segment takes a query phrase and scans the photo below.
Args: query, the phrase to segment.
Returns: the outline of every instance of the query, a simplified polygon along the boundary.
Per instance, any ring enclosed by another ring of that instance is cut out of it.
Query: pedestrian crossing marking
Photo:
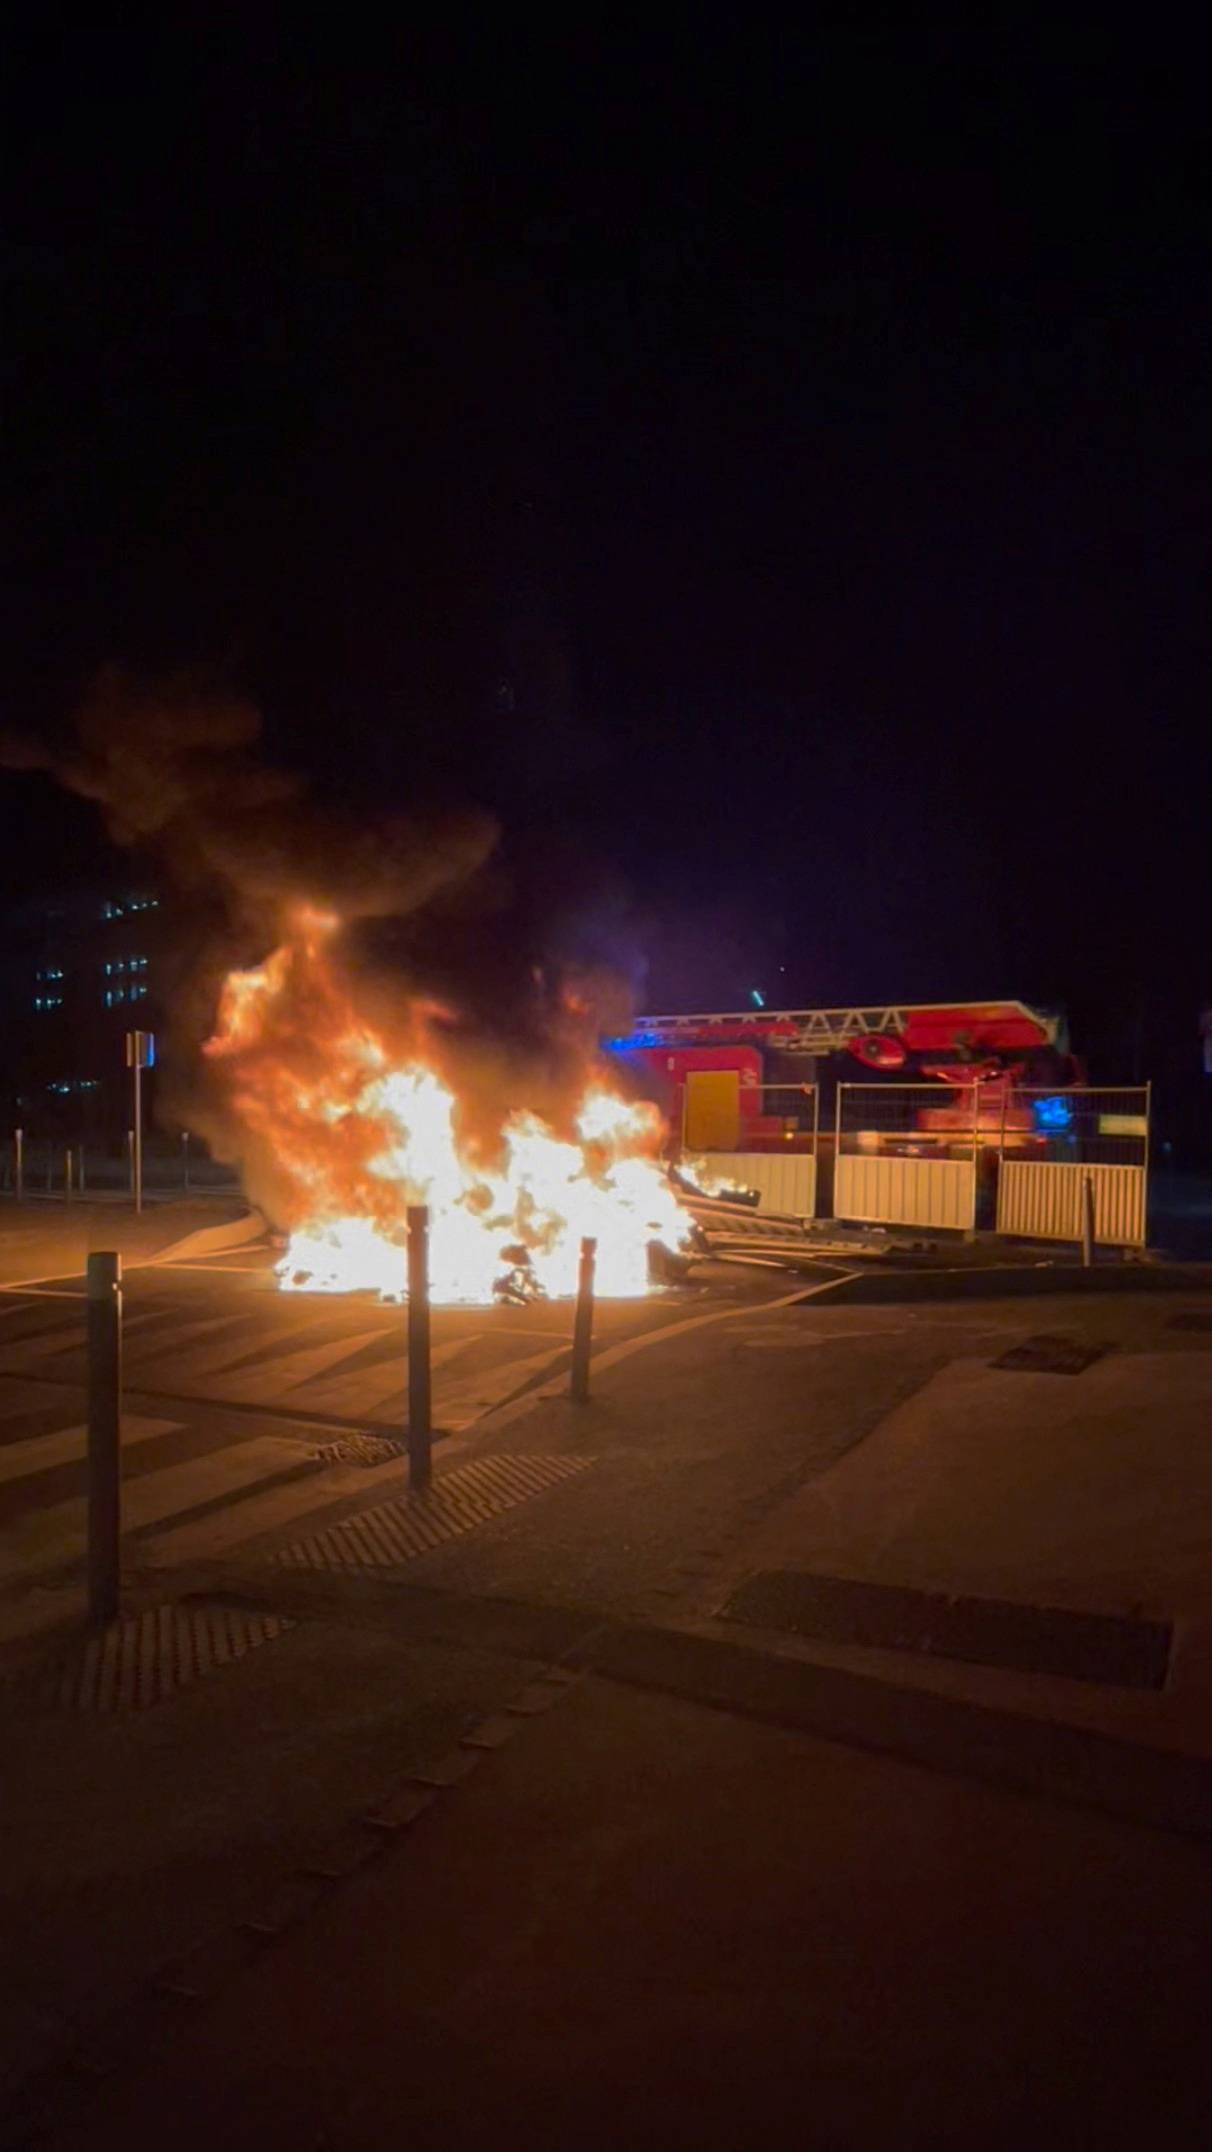
[[[83,1461],[87,1447],[87,1427],[81,1424],[0,1448],[0,1485],[36,1475],[67,1463]],[[182,1424],[176,1420],[149,1418],[124,1412],[122,1419],[122,1452],[175,1429]]]
[[[268,1438],[254,1438],[178,1465],[165,1467],[124,1481],[122,1491],[123,1532],[130,1533],[244,1491],[293,1468],[318,1475],[324,1467],[308,1465],[305,1445]],[[82,1556],[87,1529],[87,1501],[82,1496],[28,1512],[10,1522],[0,1540],[0,1581],[11,1581],[25,1575],[63,1565]]]
[[[381,1336],[381,1332],[370,1331],[318,1345],[298,1346],[287,1352],[268,1355],[240,1368],[237,1377],[242,1394],[271,1397],[282,1396],[301,1388],[316,1377],[351,1358],[370,1342]],[[220,1362],[208,1369],[208,1374],[231,1376],[237,1370]]]
[[[441,1425],[450,1429],[464,1425],[555,1365],[571,1349],[567,1344],[534,1354],[497,1363],[457,1382],[439,1386],[433,1411]]]

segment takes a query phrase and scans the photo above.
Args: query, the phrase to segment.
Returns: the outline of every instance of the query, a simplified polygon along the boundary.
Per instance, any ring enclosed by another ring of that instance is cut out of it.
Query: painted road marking
[[[0,1484],[32,1477],[66,1463],[84,1461],[87,1444],[87,1428],[83,1423],[44,1435],[0,1447]],[[174,1420],[146,1418],[124,1412],[122,1419],[122,1453],[134,1446],[176,1429],[182,1423]]]

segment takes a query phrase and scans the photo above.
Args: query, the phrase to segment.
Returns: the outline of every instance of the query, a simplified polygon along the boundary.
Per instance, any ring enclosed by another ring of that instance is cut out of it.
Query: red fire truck
[[[1069,1047],[1064,1017],[1014,1001],[919,1004],[641,1016],[629,1034],[603,1042],[639,1074],[644,1088],[666,1112],[677,1149],[687,1152],[780,1152],[825,1148],[838,1082],[924,1086],[909,1099],[904,1123],[881,1137],[881,1148],[945,1147],[952,1131],[972,1149],[974,1095],[978,1132],[1004,1148],[1030,1145],[1039,1138],[1038,1108],[1020,1093],[1063,1090],[1084,1080],[1084,1071]]]

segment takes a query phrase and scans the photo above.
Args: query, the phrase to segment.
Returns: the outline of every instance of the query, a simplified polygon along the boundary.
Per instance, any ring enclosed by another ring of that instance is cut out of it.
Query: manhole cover
[[[318,1447],[312,1454],[316,1460],[324,1464],[342,1464],[372,1468],[402,1457],[406,1452],[406,1443],[392,1438],[362,1433],[354,1433]]]
[[[1007,1351],[992,1363],[998,1370],[1046,1372],[1062,1375],[1078,1375],[1106,1353],[1107,1346],[1085,1344],[1059,1337],[1040,1335],[1026,1339]]]
[[[1212,1332],[1212,1313],[1200,1311],[1190,1311],[1177,1314],[1171,1317],[1167,1326],[1179,1330],[1191,1332]]]

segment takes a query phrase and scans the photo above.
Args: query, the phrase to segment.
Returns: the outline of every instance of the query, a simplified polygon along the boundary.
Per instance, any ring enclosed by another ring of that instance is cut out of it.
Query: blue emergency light
[[[1071,1128],[1074,1120],[1074,1106],[1072,1100],[1063,1096],[1053,1095],[1037,1099],[1032,1106],[1033,1123],[1037,1132],[1043,1134],[1067,1133]]]

